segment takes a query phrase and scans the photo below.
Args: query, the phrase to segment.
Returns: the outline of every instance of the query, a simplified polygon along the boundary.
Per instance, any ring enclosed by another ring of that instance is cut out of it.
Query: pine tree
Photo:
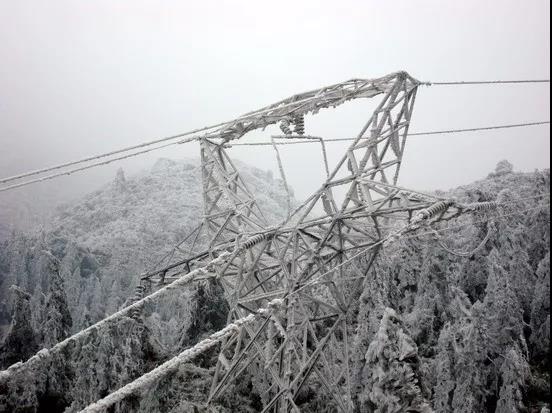
[[[90,277],[89,289],[83,293],[89,294],[90,315],[93,322],[96,322],[102,319],[106,316],[106,303],[103,299],[102,293],[101,282],[96,275]]]
[[[122,293],[119,281],[117,280],[112,282],[107,302],[107,313],[110,314],[118,311],[123,302]]]
[[[507,273],[512,288],[528,321],[530,312],[533,291],[536,280],[534,272],[530,265],[527,249],[528,241],[525,235],[526,230],[520,224],[514,229],[507,231],[504,242],[500,246],[501,263]]]
[[[525,226],[528,239],[527,249],[529,256],[531,267],[536,271],[540,262],[550,250],[550,207],[537,208],[532,211],[528,211],[525,217]],[[550,170],[536,172],[535,187],[535,195],[542,197],[537,199],[529,206],[533,207],[543,203],[550,195]]]
[[[401,412],[405,411],[420,412],[428,412],[432,411],[422,392],[419,380],[419,373],[417,367],[419,363],[416,344],[403,330],[401,321],[394,310],[386,307],[379,328],[374,339],[370,344],[366,356],[366,363],[363,373],[363,392],[358,396],[361,404],[361,411],[388,412]]]
[[[6,336],[0,348],[0,364],[3,369],[17,362],[26,360],[34,354],[38,349],[38,342],[36,334],[31,325],[31,319],[32,317],[30,303],[31,296],[26,292],[18,287],[12,286],[12,290],[15,297],[14,311],[12,321]]]
[[[494,172],[489,175],[489,177],[500,177],[509,174],[513,173],[514,167],[512,163],[511,163],[507,160],[502,160],[497,164]]]
[[[71,394],[72,403],[67,412],[74,412],[79,411],[84,407],[119,388],[143,374],[145,370],[145,363],[151,353],[146,330],[141,322],[128,317],[124,317],[115,324],[109,324],[99,332],[93,331],[82,344],[75,359],[75,373],[76,381],[72,387]],[[91,370],[95,374],[90,374]]]
[[[493,250],[488,258],[489,264],[489,276],[484,304],[488,320],[489,336],[491,340],[489,344],[490,350],[496,354],[500,354],[510,348],[513,343],[517,343],[525,347],[523,332],[523,324],[522,311],[518,300],[510,285],[508,274],[501,265],[501,258],[497,250]]]
[[[116,176],[113,182],[113,184],[114,188],[118,191],[124,191],[126,188],[126,180],[123,168],[119,168],[116,173]]]
[[[39,338],[43,339],[43,337],[38,333],[42,333],[43,329],[44,317],[45,296],[42,289],[40,284],[35,287],[30,303],[32,310],[32,323],[33,330],[37,332],[41,337]]]
[[[380,258],[377,263],[379,268],[371,271],[367,276],[364,281],[363,291],[359,300],[359,306],[358,313],[356,318],[357,324],[356,332],[353,344],[353,349],[351,357],[352,361],[352,367],[351,372],[352,378],[351,382],[353,390],[354,397],[362,390],[362,376],[363,368],[366,362],[366,353],[370,344],[378,330],[385,308],[391,305],[389,288],[393,283],[389,276],[391,272],[386,270],[392,265],[388,262],[385,262]]]
[[[537,362],[543,362],[549,365],[550,343],[550,253],[548,253],[538,266],[537,273],[537,281],[535,285],[531,307],[531,325],[532,333],[530,339],[532,346],[532,358]]]
[[[529,373],[529,367],[527,362],[521,354],[517,347],[512,347],[506,354],[504,362],[502,364],[501,371],[502,385],[500,389],[499,399],[497,405],[496,412],[507,413],[516,413],[526,411],[523,401],[523,394]]]
[[[453,394],[455,387],[454,360],[454,337],[451,325],[446,325],[441,331],[436,349],[436,363],[435,367],[436,383],[434,389],[433,406],[437,413],[452,413],[452,406],[451,406]]]
[[[44,344],[47,347],[51,347],[69,336],[72,328],[72,319],[68,307],[63,280],[60,273],[59,266],[59,261],[51,254],[47,252],[49,258],[48,267],[48,271],[50,275],[49,282],[48,293],[46,298],[44,326],[43,330]]]
[[[434,253],[435,249],[430,245],[425,248],[422,267],[417,282],[417,290],[414,301],[414,305],[410,313],[404,317],[406,323],[414,339],[420,348],[421,353],[425,355],[425,350],[430,348],[436,345],[438,330],[442,324],[446,307],[445,303],[450,301],[447,285],[447,276],[450,263],[448,256],[440,252]]]
[[[181,334],[179,346],[184,348],[195,343],[202,334],[223,328],[227,321],[228,307],[221,284],[217,281],[213,280],[209,280],[204,284],[199,284],[195,293],[196,304],[194,307],[194,314],[191,316],[192,322],[188,329]]]
[[[420,270],[423,260],[423,255],[421,250],[416,242],[409,240],[399,242],[398,246],[398,250],[393,257],[391,270],[400,290],[402,291],[409,290],[415,291],[417,286]]]
[[[97,355],[97,347],[99,339],[99,335],[97,330],[93,330],[80,344],[77,350],[74,363],[75,377],[75,381],[70,390],[70,395],[72,403],[67,412],[75,412],[80,410],[89,404],[100,398],[100,392],[98,388],[98,372],[96,371]],[[89,373],[94,371],[94,375]]]
[[[485,294],[485,288],[488,277],[488,267],[486,258],[481,252],[472,257],[467,258],[461,261],[458,277],[458,286],[471,298],[472,302],[484,300]]]
[[[470,413],[484,411],[483,407],[487,396],[487,379],[489,372],[486,366],[488,358],[488,349],[489,337],[484,305],[480,302],[476,302],[471,309],[471,315],[466,326],[462,327],[463,334],[461,346],[457,353],[457,359],[455,367],[456,375],[456,385],[452,401],[452,410],[456,413]]]
[[[27,278],[27,270],[28,250],[27,239],[21,234],[14,232],[6,242],[4,246],[5,250],[4,252],[6,257],[3,266],[6,272],[2,278],[2,283],[0,286],[0,301],[6,303],[6,307],[9,309],[13,307],[9,304],[11,298],[13,298],[13,294],[10,294],[10,287],[14,285],[25,288]]]

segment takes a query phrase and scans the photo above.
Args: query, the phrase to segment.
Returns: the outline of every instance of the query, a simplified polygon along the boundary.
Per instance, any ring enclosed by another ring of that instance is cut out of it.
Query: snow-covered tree
[[[490,350],[496,354],[500,354],[507,349],[514,343],[525,346],[523,334],[523,322],[522,311],[518,300],[510,285],[508,274],[501,265],[501,257],[497,250],[493,250],[488,258],[489,264],[489,275],[485,298],[484,302],[486,314],[488,321],[489,336],[491,340],[488,344]]]
[[[527,362],[517,347],[513,346],[510,350],[506,352],[505,358],[501,368],[501,377],[502,385],[500,389],[496,412],[512,413],[525,412],[526,410],[523,402],[526,383],[529,373],[529,367]]]
[[[43,330],[44,314],[45,296],[42,289],[42,287],[39,283],[35,288],[30,301],[30,305],[33,310],[32,313],[32,320],[31,324],[34,330],[40,336]]]
[[[48,255],[48,273],[50,274],[48,292],[46,298],[43,333],[43,339],[45,347],[51,347],[69,336],[72,328],[72,318],[68,308],[67,300],[63,280],[60,273],[58,259],[48,252],[44,252]]]
[[[487,382],[489,373],[487,369],[489,336],[486,318],[485,307],[482,303],[476,302],[471,309],[471,316],[468,320],[467,324],[461,328],[463,336],[457,354],[457,358],[455,367],[456,375],[456,384],[452,401],[452,410],[456,413],[470,413],[484,411],[484,405],[488,392]]]
[[[89,308],[91,318],[94,323],[102,319],[106,316],[106,302],[102,293],[102,288],[101,281],[96,275],[92,275],[89,279],[90,280],[89,289],[84,293],[88,293],[89,297]]]
[[[491,254],[498,254],[500,265],[504,270],[504,274],[508,279],[512,290],[516,296],[526,318],[528,321],[530,311],[531,299],[536,278],[533,270],[531,267],[527,250],[528,240],[526,229],[523,224],[511,225],[511,226],[504,222],[499,225],[500,234],[498,236],[498,242],[496,248]]]
[[[531,307],[531,326],[532,332],[530,340],[532,347],[531,353],[536,362],[543,362],[549,365],[550,345],[550,253],[548,253],[538,266],[537,273],[537,281],[535,285]]]
[[[394,264],[388,260],[388,256],[383,253],[377,263],[377,269],[373,268],[367,275],[364,281],[363,291],[359,299],[358,312],[356,318],[356,333],[354,337],[353,348],[351,356],[352,362],[352,378],[351,382],[353,390],[354,397],[362,390],[362,374],[364,366],[366,362],[366,353],[368,348],[379,328],[381,319],[383,315],[385,308],[391,305],[390,301],[392,293],[390,290],[394,284],[392,278],[394,271],[388,270]]]
[[[448,282],[447,277],[449,270],[450,261],[448,256],[439,249],[435,249],[433,244],[429,244],[424,250],[422,267],[417,282],[416,293],[414,299],[414,304],[409,313],[403,317],[413,337],[422,351],[435,345],[438,337],[438,326],[442,325],[446,305],[450,300],[447,286]]]
[[[209,280],[204,284],[199,284],[196,290],[194,299],[196,304],[193,308],[193,314],[190,315],[191,319],[191,323],[186,331],[182,331],[179,346],[183,348],[195,343],[199,337],[209,331],[216,330],[223,328],[227,321],[228,305],[224,298],[222,287],[218,281]]]
[[[119,168],[116,173],[116,176],[114,180],[113,184],[116,190],[121,191],[125,190],[126,186],[126,180],[124,170],[121,168]]]
[[[15,297],[15,301],[12,321],[0,349],[0,362],[2,369],[20,361],[24,361],[33,355],[38,349],[38,342],[36,334],[31,325],[31,321],[32,317],[30,304],[31,296],[26,292],[18,287],[13,286],[12,291]]]
[[[527,238],[527,250],[529,255],[530,263],[533,269],[536,270],[540,262],[550,250],[550,208],[545,204],[540,207],[526,212],[525,223]],[[536,171],[536,181],[533,196],[537,197],[536,202],[541,204],[550,198],[550,170],[544,171]],[[528,205],[533,208],[536,205]]]
[[[101,331],[93,331],[82,343],[75,360],[75,376],[76,380],[71,390],[72,403],[67,412],[74,412],[79,411],[84,407],[133,380],[145,372],[145,366],[148,356],[154,361],[147,332],[141,322],[125,316],[115,324],[109,324]]]
[[[488,275],[485,256],[477,255],[478,256],[471,257],[462,261],[460,265],[460,270],[458,275],[459,281],[458,286],[470,297],[472,301],[483,300],[485,295],[486,279],[487,281]]]
[[[514,168],[513,164],[512,164],[507,160],[501,160],[496,166],[494,172],[490,174],[490,177],[499,177],[507,174],[511,174],[513,172]]]
[[[455,362],[454,357],[455,352],[454,343],[455,339],[451,325],[446,325],[441,331],[436,349],[436,361],[434,370],[436,377],[436,384],[434,388],[433,402],[433,406],[436,412],[443,413],[452,413],[452,399],[456,381],[454,369]]]
[[[378,332],[369,346],[366,356],[366,363],[363,374],[363,391],[359,396],[362,411],[387,412],[401,412],[405,411],[420,412],[428,412],[433,411],[422,393],[417,369],[418,359],[416,344],[404,330],[401,320],[393,309],[386,308],[383,315]]]

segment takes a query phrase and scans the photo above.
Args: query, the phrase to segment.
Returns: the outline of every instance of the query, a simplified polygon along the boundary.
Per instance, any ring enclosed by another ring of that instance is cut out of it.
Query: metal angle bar
[[[241,293],[246,281],[250,280],[251,276],[255,274],[258,269],[260,259],[263,255],[265,250],[269,243],[268,238],[261,244],[261,248],[258,251],[258,256],[253,258],[251,267],[247,273],[242,283],[239,288],[239,293]],[[261,281],[257,279],[258,285],[264,290],[263,284],[267,280]],[[252,248],[248,251],[252,253],[253,249]],[[242,297],[244,296],[242,293]]]
[[[217,386],[211,393],[208,399],[207,403],[209,404],[214,398],[218,396],[220,390],[224,384],[229,378],[230,374],[236,369],[239,363],[251,348],[254,344],[255,340],[266,326],[269,323],[270,319],[266,318],[260,327],[252,337],[247,345],[243,350],[239,356],[235,359],[229,371],[227,371],[225,375],[221,380]]]
[[[273,272],[273,273],[263,280],[258,282],[258,284],[257,284],[252,287],[241,296],[247,297],[245,296],[247,296],[262,285],[263,284],[269,281],[275,276],[281,272],[281,268],[278,268],[277,270]],[[280,264],[278,264],[278,267],[280,267]],[[266,267],[265,270],[267,269]]]
[[[409,104],[406,108],[408,123],[404,129],[402,138],[401,147],[401,155],[393,180],[393,184],[397,183],[400,170],[402,163],[402,156],[404,153],[407,137],[409,133],[410,123],[410,119],[413,112],[413,109],[417,93],[417,88],[414,88],[411,92],[410,100]]]
[[[320,370],[315,365],[313,369],[315,373],[324,387],[325,387],[331,396],[340,407],[341,407],[342,411],[346,412],[347,410],[345,406],[344,402],[340,394],[333,390],[334,386],[330,385],[330,384]],[[323,363],[328,370],[329,374],[331,371],[329,366],[327,360]],[[296,336],[294,338],[298,345],[301,345]],[[321,358],[324,358],[323,353]]]
[[[345,317],[343,321],[344,347],[345,361],[345,375],[347,391],[347,396],[349,403],[350,409],[352,405],[352,388],[350,378],[349,352],[348,334],[347,321]]]
[[[271,373],[272,376],[275,381],[280,387],[280,388],[284,388],[283,384],[280,379],[278,375],[274,371],[272,367],[267,368]],[[263,352],[262,351],[259,347],[258,343],[255,341],[253,341],[260,356],[266,364],[266,359]],[[286,397],[295,405],[291,399],[289,395]],[[246,327],[247,331],[251,334],[250,329],[248,329],[246,324],[245,328]]]
[[[317,348],[309,358],[306,365],[297,373],[296,377],[292,383],[291,383],[290,387],[295,388],[295,394],[297,394],[304,384],[309,376],[315,363],[323,350],[327,344],[329,338],[335,329],[338,322],[340,322],[344,315],[341,315],[332,326],[325,336],[320,342],[319,346]]]
[[[286,290],[280,289],[278,290],[268,291],[262,294],[258,294],[253,296],[246,296],[245,298],[241,298],[238,302],[240,304],[248,303],[251,302],[264,299],[272,298],[276,297],[280,295],[282,296],[285,294]]]

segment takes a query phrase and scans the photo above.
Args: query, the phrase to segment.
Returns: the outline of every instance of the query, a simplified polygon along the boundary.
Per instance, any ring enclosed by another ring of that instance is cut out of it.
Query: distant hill
[[[27,230],[26,235],[19,233],[5,241],[0,254],[0,304],[0,319],[8,317],[8,288],[11,283],[20,284],[36,297],[35,286],[46,290],[47,283],[38,269],[41,259],[40,249],[48,249],[61,260],[71,309],[74,314],[82,314],[83,303],[93,307],[99,305],[86,296],[95,288],[99,290],[102,308],[89,310],[96,315],[95,319],[115,310],[115,306],[124,300],[138,280],[138,276],[168,252],[199,224],[203,215],[201,173],[198,160],[181,160],[159,159],[151,169],[127,178],[120,169],[113,181],[76,201],[58,207],[48,220],[34,230]],[[287,205],[286,193],[281,182],[273,178],[271,173],[238,162],[236,166],[271,224],[276,223],[285,217]],[[73,328],[78,329],[83,325],[77,321]]]

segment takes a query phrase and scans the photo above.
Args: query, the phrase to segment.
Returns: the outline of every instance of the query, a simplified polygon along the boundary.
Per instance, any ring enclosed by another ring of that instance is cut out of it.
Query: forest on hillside
[[[463,202],[502,201],[506,207],[491,221],[462,216],[443,232],[412,234],[386,246],[365,279],[349,321],[352,342],[351,373],[355,407],[359,412],[545,412],[550,403],[550,209],[550,170],[518,174],[504,161],[486,179],[440,194]],[[163,257],[200,219],[200,173],[197,163],[162,160],[149,172],[127,180],[121,171],[110,185],[60,209],[50,225],[28,233],[14,232],[0,245],[0,323],[3,333],[0,355],[1,370],[28,358],[109,315],[129,302],[137,283],[136,275]],[[0,381],[0,412],[76,412],[131,381],[226,325],[228,309],[220,283],[210,280],[171,293],[136,316],[128,317],[71,345],[30,372],[18,374],[7,382]],[[257,412],[263,409],[266,386],[263,365],[253,365],[207,410],[204,406],[218,352],[214,348],[154,384],[146,393],[132,395],[116,405],[113,412]],[[265,172],[242,165],[240,171],[273,223],[285,215],[286,197],[282,183]],[[322,388],[304,388],[299,407],[305,412],[332,412]]]

